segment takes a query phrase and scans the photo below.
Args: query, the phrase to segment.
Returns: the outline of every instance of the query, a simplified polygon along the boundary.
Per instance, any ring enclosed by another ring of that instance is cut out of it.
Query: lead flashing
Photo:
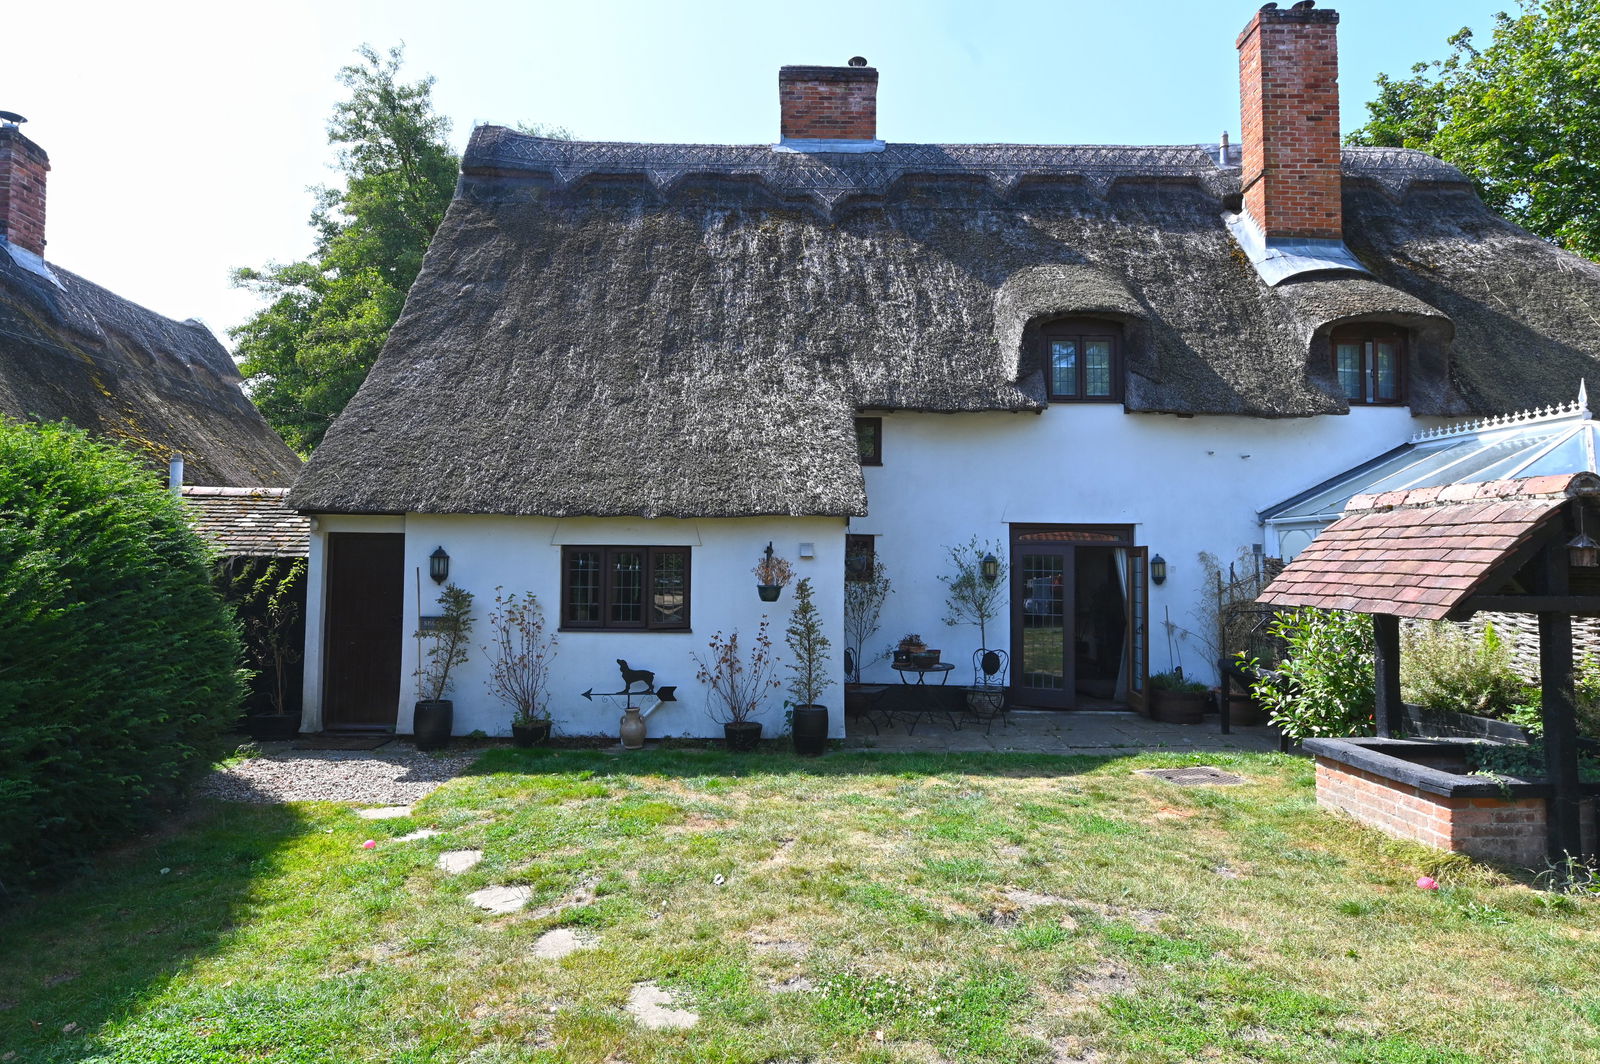
[[[1333,271],[1349,271],[1371,276],[1369,272],[1341,240],[1301,238],[1291,239],[1269,239],[1246,213],[1223,212],[1222,219],[1261,278],[1271,287],[1305,274]]]

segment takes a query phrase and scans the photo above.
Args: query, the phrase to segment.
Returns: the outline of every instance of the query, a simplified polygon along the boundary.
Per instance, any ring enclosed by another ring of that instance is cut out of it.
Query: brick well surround
[[[1316,757],[1316,796],[1320,806],[1342,810],[1357,820],[1393,835],[1442,849],[1528,868],[1544,867],[1547,842],[1545,803],[1541,798],[1508,799],[1477,797],[1443,797],[1322,756]]]

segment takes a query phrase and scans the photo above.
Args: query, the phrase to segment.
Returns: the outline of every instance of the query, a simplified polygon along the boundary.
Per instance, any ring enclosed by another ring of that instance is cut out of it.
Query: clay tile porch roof
[[[183,486],[182,494],[195,528],[223,556],[305,558],[309,552],[310,520],[284,507],[283,502],[287,488]]]
[[[1600,475],[1582,472],[1355,496],[1342,517],[1320,533],[1265,590],[1258,601],[1287,608],[1304,606],[1440,620],[1483,586],[1500,564],[1518,552],[1572,496],[1600,494]]]

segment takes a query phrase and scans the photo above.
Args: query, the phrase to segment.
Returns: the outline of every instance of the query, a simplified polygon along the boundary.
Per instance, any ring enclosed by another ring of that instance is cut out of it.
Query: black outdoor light
[[[1600,567],[1600,543],[1585,533],[1583,526],[1583,507],[1581,503],[1576,506],[1578,519],[1578,535],[1567,543],[1569,566],[1575,568],[1589,568]]]
[[[1167,563],[1161,555],[1157,554],[1150,560],[1149,569],[1150,577],[1153,583],[1159,586],[1165,582],[1167,574]]]
[[[430,576],[437,583],[443,584],[448,578],[450,557],[440,545],[430,556]]]
[[[999,560],[991,553],[986,553],[981,562],[981,573],[984,580],[990,584],[996,583],[999,573]]]

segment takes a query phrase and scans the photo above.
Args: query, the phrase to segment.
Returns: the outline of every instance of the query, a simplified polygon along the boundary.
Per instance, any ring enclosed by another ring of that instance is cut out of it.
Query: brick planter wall
[[[1445,797],[1353,767],[1325,756],[1317,756],[1316,792],[1319,805],[1344,811],[1356,819],[1393,835],[1440,848],[1522,867],[1544,867],[1546,840],[1545,802],[1542,798]]]

